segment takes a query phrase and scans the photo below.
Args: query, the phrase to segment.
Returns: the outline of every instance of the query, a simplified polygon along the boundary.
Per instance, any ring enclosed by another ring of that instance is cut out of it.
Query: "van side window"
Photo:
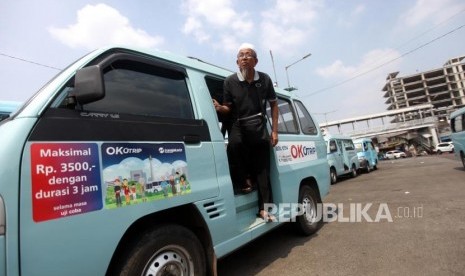
[[[462,117],[465,117],[464,115],[460,115],[452,119],[451,124],[453,133],[454,132],[460,132],[464,130],[465,120],[464,122]]]
[[[295,134],[299,132],[298,129],[296,117],[292,108],[291,103],[287,100],[282,98],[278,98],[278,102],[277,100],[279,114],[278,115],[278,133],[293,133]],[[270,121],[271,119],[271,109],[268,103],[267,108],[267,114]]]
[[[212,99],[214,99],[220,103],[221,104],[223,104],[223,99],[224,91],[223,89],[224,79],[220,79],[215,77],[210,76],[206,76],[205,79],[206,84]],[[217,112],[218,119],[221,124],[221,131],[224,137],[225,136],[227,132],[229,134],[232,127],[232,120],[230,115],[228,114],[222,114]]]
[[[223,93],[224,95],[223,89],[224,79],[221,79],[209,76],[206,76],[205,79],[206,84],[210,94],[212,98],[216,100],[221,104],[223,103]]]
[[[112,64],[111,68],[115,68],[104,74],[106,94],[105,98],[101,100],[88,105],[86,109],[107,112],[113,112],[162,117],[193,119],[193,112],[188,89],[184,75],[177,72],[171,72],[167,70],[161,70],[145,64],[137,64],[136,62],[116,61],[120,64]]]
[[[330,140],[329,145],[330,153],[336,152],[338,151],[337,149],[337,145],[335,141],[336,140]]]
[[[368,144],[368,148],[371,150],[374,150],[375,148],[373,142],[369,142]]]
[[[309,113],[301,101],[295,101],[294,100],[302,131],[305,134],[316,135],[318,132],[317,128]]]
[[[126,60],[116,60],[109,65],[104,71],[104,75],[105,97],[100,100],[84,105],[83,109],[87,111],[150,116],[189,119],[194,118],[189,92],[184,74],[167,68],[162,68],[157,66],[136,61]],[[59,107],[65,107],[62,102]],[[67,88],[72,91],[71,87]]]

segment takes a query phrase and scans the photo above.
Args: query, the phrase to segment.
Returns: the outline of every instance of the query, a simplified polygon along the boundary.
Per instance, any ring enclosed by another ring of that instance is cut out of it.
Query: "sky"
[[[0,101],[26,101],[63,68],[96,48],[113,44],[168,51],[185,56],[191,56],[236,71],[236,56],[239,45],[246,41],[255,45],[259,60],[256,69],[269,74],[279,88],[296,87],[296,93],[319,122],[331,121],[383,112],[387,109],[382,89],[390,72],[398,72],[401,77],[442,67],[449,59],[465,55],[465,0],[393,0],[389,1],[349,0],[169,0],[135,1],[45,0],[38,1],[14,0],[0,0]]]

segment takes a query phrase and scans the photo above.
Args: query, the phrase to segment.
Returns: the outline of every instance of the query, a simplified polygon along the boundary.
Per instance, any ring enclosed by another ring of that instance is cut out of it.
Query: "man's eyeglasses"
[[[251,54],[241,54],[236,57],[239,59],[246,59],[255,58],[255,56]]]

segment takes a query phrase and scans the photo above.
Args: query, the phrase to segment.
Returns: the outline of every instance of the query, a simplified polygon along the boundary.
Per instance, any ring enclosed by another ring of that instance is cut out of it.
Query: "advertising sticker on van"
[[[105,208],[111,209],[156,200],[164,199],[187,194],[191,192],[190,184],[188,179],[187,166],[184,143],[104,143],[101,148],[103,172],[102,172],[105,185]]]
[[[307,161],[316,160],[317,158],[317,154],[315,144],[313,141],[308,141],[306,142],[279,142],[275,147],[276,157],[280,166],[285,165],[294,164]]]
[[[99,162],[98,153],[98,146],[94,143],[33,143],[31,146],[31,165],[32,187],[33,213],[33,218],[35,222],[39,222],[66,216],[80,214],[101,209],[102,207],[102,199]]]

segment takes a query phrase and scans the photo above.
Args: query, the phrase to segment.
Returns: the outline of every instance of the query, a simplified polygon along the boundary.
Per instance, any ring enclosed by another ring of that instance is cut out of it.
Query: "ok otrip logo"
[[[106,153],[109,155],[120,155],[133,154],[137,154],[141,152],[142,152],[142,148],[131,148],[119,146],[115,147],[110,147],[106,148]]]
[[[295,145],[291,145],[290,147],[290,151],[292,158],[296,159],[300,158],[304,158],[316,154],[316,148],[313,146]]]
[[[276,157],[279,165],[285,165],[296,164],[310,161],[318,159],[318,152],[316,146],[316,142],[312,141],[288,142],[287,141],[283,142],[279,142],[275,147]]]

